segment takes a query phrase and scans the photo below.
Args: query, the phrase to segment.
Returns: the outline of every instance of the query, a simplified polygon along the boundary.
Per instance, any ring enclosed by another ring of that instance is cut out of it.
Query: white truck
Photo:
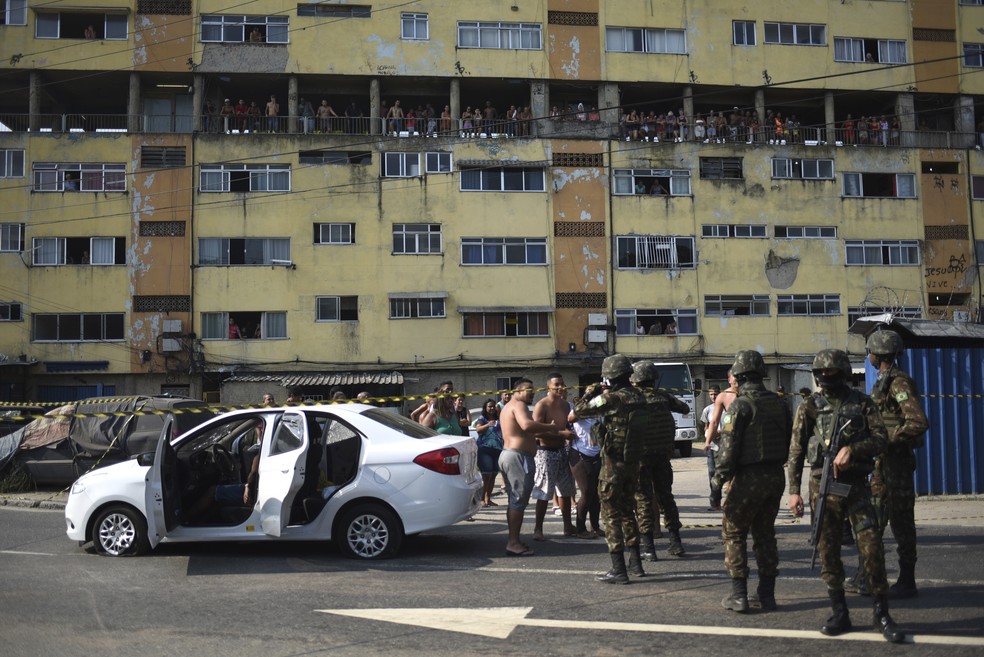
[[[653,361],[659,375],[657,387],[675,396],[686,403],[690,409],[687,414],[673,413],[676,424],[675,444],[682,457],[690,457],[693,443],[697,438],[697,422],[698,412],[695,406],[695,387],[700,387],[700,381],[694,382],[691,376],[689,365],[685,363],[669,363]]]

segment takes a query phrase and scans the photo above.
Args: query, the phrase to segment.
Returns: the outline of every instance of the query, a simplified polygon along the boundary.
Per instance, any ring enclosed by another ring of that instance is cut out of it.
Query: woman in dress
[[[503,447],[503,440],[498,420],[499,412],[496,402],[492,399],[487,399],[483,406],[482,414],[472,422],[472,427],[477,432],[478,452],[478,465],[483,478],[483,506],[497,506],[491,499],[495,481],[498,471],[498,459]]]

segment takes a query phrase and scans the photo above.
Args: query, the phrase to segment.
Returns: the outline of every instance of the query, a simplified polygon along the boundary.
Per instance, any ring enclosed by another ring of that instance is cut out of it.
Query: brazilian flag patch
[[[908,393],[903,391],[904,392],[899,392],[896,396],[896,400],[899,404],[909,399],[909,397]]]

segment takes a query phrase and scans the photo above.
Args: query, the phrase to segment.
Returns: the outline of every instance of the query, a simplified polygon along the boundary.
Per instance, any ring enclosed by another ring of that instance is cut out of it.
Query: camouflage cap
[[[902,353],[904,349],[903,343],[900,336],[897,332],[890,330],[882,330],[874,332],[867,338],[866,347],[869,352],[878,355],[895,356]]]
[[[656,380],[658,373],[654,364],[650,361],[638,361],[632,364],[632,372],[630,379],[630,383],[637,383],[652,382]]]
[[[742,350],[737,353],[732,368],[732,375],[737,376],[753,372],[758,374],[764,377],[766,373],[765,363],[761,353],[755,350]]]
[[[814,372],[824,369],[836,369],[840,371],[846,380],[850,378],[852,374],[852,368],[847,353],[842,350],[836,349],[826,349],[817,353],[814,359],[812,369]]]
[[[603,378],[612,379],[616,379],[632,372],[632,365],[630,359],[624,355],[616,354],[605,358],[602,364],[601,373]]]

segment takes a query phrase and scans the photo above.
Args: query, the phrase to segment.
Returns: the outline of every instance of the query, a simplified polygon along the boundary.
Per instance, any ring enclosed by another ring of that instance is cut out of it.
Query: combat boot
[[[875,596],[873,607],[873,623],[876,630],[880,631],[884,638],[891,643],[901,643],[905,641],[905,634],[899,629],[894,621],[889,614],[888,599],[885,595]]]
[[[747,578],[732,578],[732,589],[731,593],[722,599],[722,604],[725,609],[741,613],[745,613],[749,608],[749,603],[747,593]]]
[[[915,583],[914,574],[915,563],[900,563],[900,573],[897,582],[889,587],[889,593],[892,598],[908,598],[918,596],[918,590]]]
[[[635,577],[645,577],[646,575],[645,571],[644,571],[640,554],[640,545],[630,546],[628,549],[629,558],[627,568],[627,573]]]
[[[828,590],[828,594],[830,599],[833,612],[832,616],[827,620],[820,630],[821,633],[828,636],[836,636],[848,632],[852,630],[852,624],[850,620],[843,590]]]
[[[775,588],[776,576],[764,576],[760,575],[756,592],[748,595],[748,603],[750,607],[762,609],[764,611],[775,611],[777,607],[775,596]]]
[[[652,532],[647,532],[639,535],[640,543],[640,548],[641,558],[648,561],[653,562],[657,561],[657,556],[653,540]]]
[[[682,545],[679,533],[679,529],[669,530],[669,541],[668,554],[675,556],[681,556],[685,554],[685,551]]]
[[[610,553],[612,564],[612,568],[607,573],[596,576],[595,580],[610,584],[629,584],[628,574],[623,551],[619,551]]]

